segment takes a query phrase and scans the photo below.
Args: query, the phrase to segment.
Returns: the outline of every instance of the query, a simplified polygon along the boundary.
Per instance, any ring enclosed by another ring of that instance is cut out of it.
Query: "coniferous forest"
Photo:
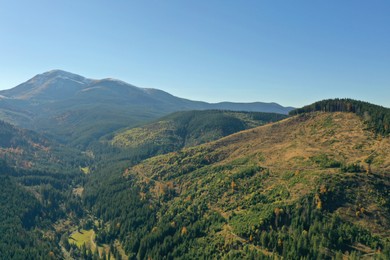
[[[389,109],[363,102],[347,99],[321,101],[290,112],[290,116],[273,113],[245,112],[222,110],[186,111],[178,112],[114,131],[110,131],[86,144],[87,136],[77,136],[83,142],[71,145],[64,139],[50,134],[24,130],[6,122],[0,121],[0,179],[2,186],[0,193],[0,259],[262,259],[390,259],[390,253],[390,170]]]

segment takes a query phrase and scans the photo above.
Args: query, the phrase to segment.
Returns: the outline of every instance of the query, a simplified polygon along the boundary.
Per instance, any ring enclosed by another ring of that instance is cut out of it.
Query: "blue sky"
[[[22,1],[0,0],[0,89],[11,88],[37,74],[53,69],[61,69],[92,78],[117,78],[140,87],[158,88],[180,97],[211,102],[227,101],[246,102],[257,101],[272,102],[299,107],[325,98],[348,97],[363,100],[390,107],[390,1],[382,0],[364,1],[360,0],[298,1],[252,0],[188,1],[176,0],[144,1],[116,0],[68,0],[58,1],[48,0]]]

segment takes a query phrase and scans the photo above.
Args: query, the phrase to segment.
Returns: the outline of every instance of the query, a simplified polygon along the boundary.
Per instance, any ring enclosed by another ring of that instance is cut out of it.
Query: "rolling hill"
[[[386,259],[390,256],[389,232],[390,228],[390,138],[386,135],[379,135],[367,127],[367,122],[355,113],[339,112],[312,112],[296,115],[281,121],[230,135],[214,142],[151,158],[125,170],[123,180],[117,179],[110,189],[102,190],[98,197],[93,195],[93,187],[86,193],[85,202],[107,224],[98,232],[97,240],[109,244],[115,239],[120,239],[129,257],[146,258],[158,258],[164,256],[171,258],[270,258],[281,256],[287,259],[326,259],[347,257],[356,258],[360,257]],[[117,225],[116,229],[108,228]]]
[[[216,110],[205,110],[203,111],[189,111],[177,112],[159,119],[157,121],[131,129],[120,131],[110,140],[111,144],[117,147],[136,149],[142,149],[145,147],[156,147],[163,153],[179,150],[180,148],[198,145],[204,143],[216,140],[223,137],[240,131],[283,119],[288,116],[277,114],[257,112],[240,112]]]
[[[7,121],[21,127],[47,133],[62,141],[70,142],[75,145],[85,146],[104,135],[120,128],[133,126],[149,121],[176,111],[189,110],[222,109],[269,112],[286,114],[293,108],[283,107],[274,103],[265,103],[257,102],[248,104],[227,102],[215,104],[209,104],[205,102],[193,101],[179,98],[160,90],[155,89],[139,88],[119,80],[111,79],[93,80],[71,73],[59,70],[54,70],[37,75],[31,79],[11,89],[0,91],[0,119]]]

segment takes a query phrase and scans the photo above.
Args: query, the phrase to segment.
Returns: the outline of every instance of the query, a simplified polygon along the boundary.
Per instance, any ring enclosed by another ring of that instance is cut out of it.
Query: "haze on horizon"
[[[325,98],[348,97],[390,107],[390,2],[383,0],[372,2],[358,0],[316,2],[310,1],[248,1],[244,2],[232,1],[120,1],[108,2],[87,0],[54,2],[49,0],[27,1],[0,1],[0,71],[0,89],[10,89],[36,75],[52,69],[61,69],[90,78],[116,78],[137,86],[161,89],[179,97],[210,102],[230,101],[239,102],[276,102],[282,105],[299,107]]]

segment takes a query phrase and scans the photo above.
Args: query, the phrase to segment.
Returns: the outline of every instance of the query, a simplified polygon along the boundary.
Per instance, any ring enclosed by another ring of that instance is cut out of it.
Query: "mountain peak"
[[[82,77],[82,76],[65,71],[56,69],[57,70],[51,70],[35,76],[29,80],[11,89],[3,91],[0,94],[7,97],[17,99],[22,99],[26,100],[31,99],[41,99],[45,100],[60,99],[64,98],[70,94],[71,95],[79,90],[84,86],[92,82],[93,80]]]
[[[59,74],[75,75],[78,75],[67,71],[66,71],[59,69],[52,69],[54,70],[50,70],[46,72],[42,73],[42,75]]]
[[[62,79],[66,79],[70,80],[77,81],[84,84],[91,82],[92,80],[86,78],[77,74],[76,74],[62,70],[56,69],[55,70],[51,70],[37,75],[30,80],[28,82],[32,80],[43,80],[45,81],[58,78]]]

